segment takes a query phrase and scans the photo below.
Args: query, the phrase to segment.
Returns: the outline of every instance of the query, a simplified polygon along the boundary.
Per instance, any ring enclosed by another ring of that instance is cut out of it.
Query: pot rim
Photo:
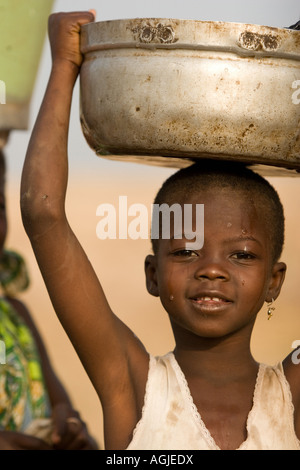
[[[81,33],[81,51],[84,55],[91,52],[110,49],[139,48],[151,50],[156,49],[179,49],[217,51],[234,53],[242,57],[249,56],[284,58],[292,60],[300,60],[300,31],[284,28],[278,28],[253,24],[216,21],[186,20],[163,18],[136,18],[132,19],[111,20],[89,23],[82,26]]]

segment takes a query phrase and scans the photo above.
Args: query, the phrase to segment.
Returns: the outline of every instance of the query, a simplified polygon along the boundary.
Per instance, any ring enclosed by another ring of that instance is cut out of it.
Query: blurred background
[[[146,292],[144,277],[144,258],[150,251],[150,240],[99,240],[96,235],[97,216],[96,209],[101,203],[109,203],[118,206],[119,195],[127,196],[128,204],[141,203],[150,208],[155,194],[164,180],[176,170],[145,165],[112,161],[96,156],[86,143],[81,131],[79,119],[79,88],[77,83],[74,92],[69,138],[70,171],[67,204],[67,211],[71,225],[85,249],[102,283],[112,308],[134,331],[152,354],[164,354],[173,348],[174,344],[167,316],[158,300]],[[9,220],[9,231],[7,247],[18,250],[25,256],[31,276],[31,287],[22,296],[32,313],[39,327],[56,370],[70,393],[74,403],[102,448],[103,447],[102,418],[100,403],[65,333],[55,316],[21,221],[19,206],[19,186],[23,162],[31,131],[42,100],[51,66],[50,49],[46,38],[47,14],[42,18],[40,26],[45,31],[44,41],[40,43],[41,53],[31,97],[27,129],[12,131],[5,149],[8,169],[7,182],[7,200]],[[212,0],[208,2],[199,0],[154,0],[150,2],[138,0],[112,0],[108,2],[77,0],[55,0],[50,6],[52,12],[97,9],[97,21],[112,19],[158,17],[250,23],[278,27],[287,27],[299,20],[300,16],[299,0]],[[280,360],[290,352],[293,341],[300,339],[300,317],[298,312],[300,301],[299,263],[300,259],[299,215],[300,201],[300,178],[269,178],[270,182],[276,187],[285,208],[286,218],[286,242],[282,259],[288,266],[286,280],[280,297],[275,304],[276,309],[271,320],[267,322],[267,307],[259,314],[252,341],[253,353],[258,361],[274,363]],[[0,0],[0,25],[1,21],[1,9],[8,5],[13,10],[18,3],[35,5],[33,0]],[[18,38],[21,49],[33,47],[27,33]],[[20,35],[20,26],[12,22],[10,34]]]

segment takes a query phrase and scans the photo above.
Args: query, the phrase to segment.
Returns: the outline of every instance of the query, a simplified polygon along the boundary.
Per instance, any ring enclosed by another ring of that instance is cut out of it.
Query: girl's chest
[[[237,387],[216,387],[201,385],[189,384],[191,394],[195,405],[198,410],[200,425],[206,428],[217,446],[221,449],[238,449],[243,442],[247,439],[247,420],[253,406],[253,391],[254,387],[245,387],[245,385]]]

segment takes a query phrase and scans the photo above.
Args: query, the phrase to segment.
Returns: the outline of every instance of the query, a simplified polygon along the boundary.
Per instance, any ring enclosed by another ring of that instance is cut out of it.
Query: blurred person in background
[[[87,426],[73,407],[67,392],[53,370],[42,339],[34,322],[27,308],[17,297],[18,293],[25,290],[29,284],[29,279],[24,260],[18,252],[5,250],[5,243],[7,231],[7,224],[5,198],[5,156],[0,148],[0,284],[1,288],[0,297],[0,334],[1,346],[0,381],[0,450],[49,450],[53,449],[76,450],[92,450],[98,448],[97,444],[88,431]]]

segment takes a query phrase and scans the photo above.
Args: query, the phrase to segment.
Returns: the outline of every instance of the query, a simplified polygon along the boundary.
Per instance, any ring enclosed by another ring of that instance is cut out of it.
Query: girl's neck
[[[201,377],[221,382],[226,381],[231,381],[244,376],[257,374],[258,365],[251,354],[249,342],[244,341],[240,341],[236,338],[223,338],[219,340],[209,339],[199,340],[196,348],[190,346],[186,347],[177,343],[174,352],[176,359],[185,375],[196,377]]]

